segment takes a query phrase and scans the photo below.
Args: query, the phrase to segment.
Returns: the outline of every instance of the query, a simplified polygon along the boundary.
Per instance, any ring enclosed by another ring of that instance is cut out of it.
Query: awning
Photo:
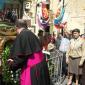
[[[0,0],[0,10],[3,10],[4,6],[4,4],[19,4],[20,3],[19,0]]]
[[[5,0],[5,3],[9,4],[18,3],[19,3],[19,0]]]
[[[4,4],[5,0],[0,0],[0,10],[3,10],[4,6]]]

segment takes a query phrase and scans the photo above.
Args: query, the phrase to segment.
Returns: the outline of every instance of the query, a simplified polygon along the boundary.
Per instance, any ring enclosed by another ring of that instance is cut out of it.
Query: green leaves
[[[11,78],[11,76],[8,65],[7,64],[7,60],[9,56],[10,52],[10,46],[8,44],[4,49],[2,55],[2,64],[3,70],[2,68],[3,76],[3,80],[7,82],[9,82]]]
[[[6,84],[7,85],[11,85],[9,84],[15,85],[19,85],[19,80],[20,68],[18,71],[14,72],[9,70],[9,67],[7,63],[7,59],[9,58],[10,50],[10,49],[12,45],[12,43],[6,43],[5,47],[2,54],[2,65],[3,71],[2,69],[3,75],[3,80]]]

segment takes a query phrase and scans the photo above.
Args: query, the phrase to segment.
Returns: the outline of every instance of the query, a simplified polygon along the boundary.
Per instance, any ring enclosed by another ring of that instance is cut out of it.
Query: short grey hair
[[[15,25],[16,27],[23,28],[27,28],[27,21],[22,19],[17,19]]]

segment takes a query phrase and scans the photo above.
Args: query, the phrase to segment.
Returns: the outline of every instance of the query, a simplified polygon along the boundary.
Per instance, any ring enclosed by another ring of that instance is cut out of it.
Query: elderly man
[[[76,78],[76,85],[78,85],[79,75],[83,74],[82,73],[82,67],[81,67],[83,64],[85,57],[85,40],[84,39],[80,37],[80,30],[79,29],[75,29],[72,31],[72,35],[73,37],[70,41],[69,49],[68,50],[66,54],[66,61],[68,65],[68,71],[70,76],[69,77],[68,85],[70,85],[72,82],[73,74],[75,74]]]
[[[41,46],[39,40],[36,35],[31,32],[31,31],[27,29],[27,25],[26,21],[19,19],[21,20],[17,20],[16,26],[16,30],[18,34],[14,42],[10,52],[10,56],[8,60],[8,62],[12,70],[14,70],[14,71],[20,68],[21,68],[20,83],[20,85],[50,85],[50,81],[48,69],[46,61],[44,58],[44,55],[43,55]]]

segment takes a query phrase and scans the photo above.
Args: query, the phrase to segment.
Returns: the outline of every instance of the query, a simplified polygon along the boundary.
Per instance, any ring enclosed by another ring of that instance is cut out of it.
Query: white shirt
[[[70,40],[66,38],[62,38],[61,41],[59,49],[61,52],[66,52],[68,50],[70,42]]]

